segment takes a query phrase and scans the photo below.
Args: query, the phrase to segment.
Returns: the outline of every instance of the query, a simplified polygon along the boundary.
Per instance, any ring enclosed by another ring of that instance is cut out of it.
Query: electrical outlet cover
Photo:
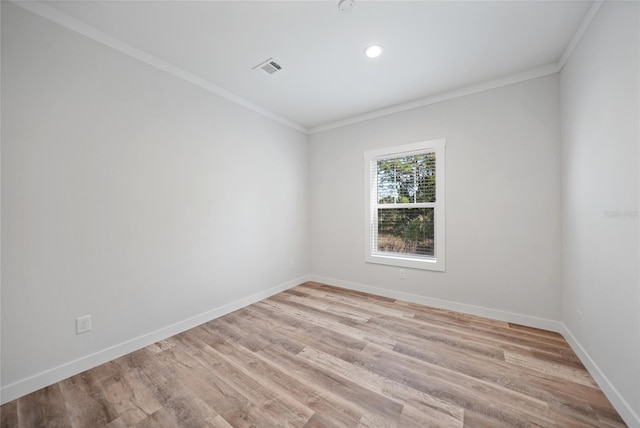
[[[76,334],[81,334],[86,332],[91,331],[91,315],[87,315],[82,317],[76,318]]]

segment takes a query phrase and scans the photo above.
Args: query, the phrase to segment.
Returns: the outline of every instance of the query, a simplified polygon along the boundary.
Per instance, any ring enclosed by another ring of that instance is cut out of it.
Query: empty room
[[[98,1],[1,1],[1,142],[0,427],[529,427],[640,427],[640,3],[636,1]]]

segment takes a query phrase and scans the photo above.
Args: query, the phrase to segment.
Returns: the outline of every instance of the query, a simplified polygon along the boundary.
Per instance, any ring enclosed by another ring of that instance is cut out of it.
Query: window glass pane
[[[379,204],[436,202],[436,186],[436,174],[435,153],[426,153],[422,154],[388,159],[377,160],[377,187],[378,191],[377,198]]]
[[[382,252],[406,254],[424,256],[434,256],[434,208],[408,208],[398,209],[378,208],[378,218],[377,251]]]

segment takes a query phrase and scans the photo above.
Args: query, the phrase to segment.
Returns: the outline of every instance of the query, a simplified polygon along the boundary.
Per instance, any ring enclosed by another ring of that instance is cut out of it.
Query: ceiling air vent
[[[271,75],[278,71],[282,69],[282,68],[278,63],[273,60],[273,58],[269,58],[269,59],[252,68],[256,71],[261,75],[266,76]]]

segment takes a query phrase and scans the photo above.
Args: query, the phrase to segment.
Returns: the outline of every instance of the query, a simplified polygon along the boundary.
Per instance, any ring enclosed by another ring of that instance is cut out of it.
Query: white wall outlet
[[[400,269],[399,272],[399,278],[403,280],[406,279],[406,273],[404,269]]]
[[[91,315],[86,315],[75,319],[77,320],[76,321],[76,334],[81,334],[92,330],[91,322]]]

